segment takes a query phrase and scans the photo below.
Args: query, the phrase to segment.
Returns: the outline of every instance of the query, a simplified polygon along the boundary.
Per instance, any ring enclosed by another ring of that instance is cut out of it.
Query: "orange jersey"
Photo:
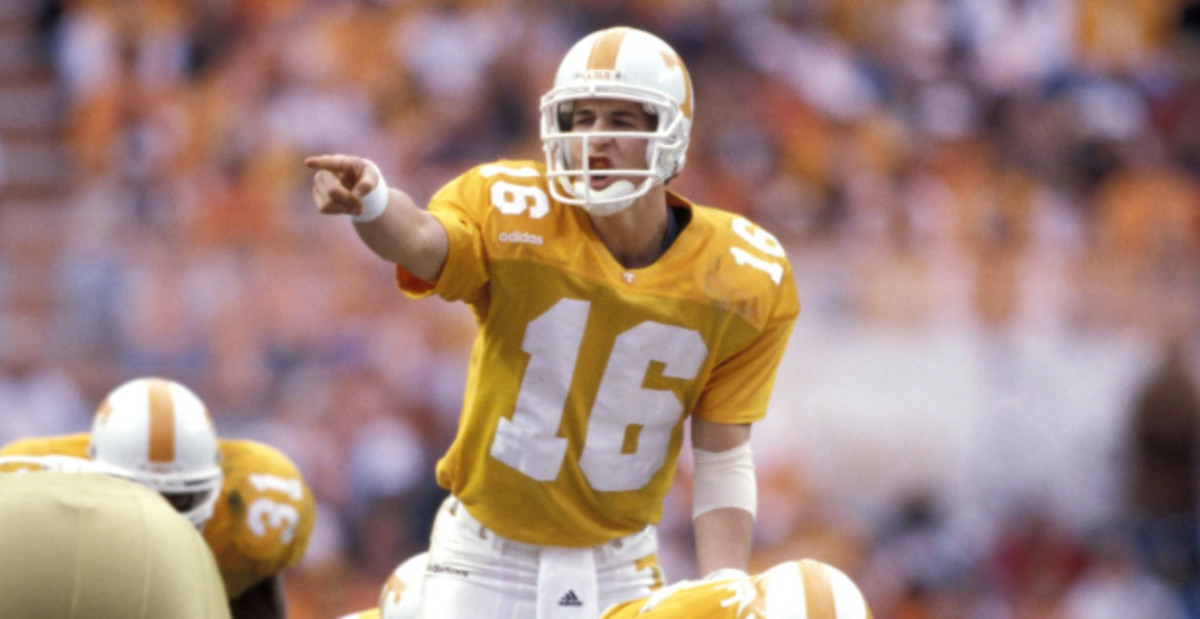
[[[252,586],[298,562],[305,552],[315,519],[315,508],[312,494],[294,465],[282,452],[263,444],[246,440],[219,440],[224,481],[213,515],[203,529],[203,536],[214,554],[229,598],[238,597]],[[13,441],[0,451],[0,456],[21,455],[35,456],[58,455],[87,458],[90,438],[87,433]]]
[[[856,585],[841,572],[830,566],[810,559],[782,563],[761,574],[750,576],[745,575],[679,583],[646,598],[617,605],[608,609],[600,619],[871,619],[871,612]]]
[[[666,252],[651,266],[626,270],[611,256],[582,209],[559,204],[549,197],[543,164],[527,161],[502,161],[472,169],[438,191],[427,208],[446,227],[450,249],[443,271],[433,286],[398,268],[400,289],[414,298],[433,294],[470,305],[480,326],[473,346],[458,434],[437,468],[438,479],[486,526],[509,539],[542,545],[589,546],[638,531],[661,518],[662,502],[672,482],[688,415],[717,423],[746,424],[764,417],[775,374],[800,308],[793,277],[782,248],[773,236],[736,214],[696,205],[669,193],[670,205],[687,210],[690,220]]]

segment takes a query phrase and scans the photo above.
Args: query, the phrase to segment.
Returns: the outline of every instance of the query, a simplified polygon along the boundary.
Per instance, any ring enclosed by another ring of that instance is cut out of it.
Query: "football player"
[[[738,570],[720,570],[702,580],[684,581],[658,591],[647,597],[615,605],[604,612],[600,619],[627,619],[642,617],[649,619],[872,619],[872,614],[862,593],[850,578],[832,565],[810,559],[786,561],[752,577]],[[393,573],[383,587],[378,608],[346,616],[341,619],[416,619],[421,582],[427,565],[427,554],[420,554],[402,563]]]
[[[305,552],[315,520],[314,497],[293,463],[280,451],[255,441],[219,439],[205,404],[188,388],[177,382],[159,378],[139,378],[120,385],[107,396],[96,412],[90,433],[18,440],[0,450],[0,456],[69,456],[89,459],[104,465],[108,470],[156,490],[202,533],[219,567],[233,616],[258,618],[285,617],[285,605],[280,572],[298,562]]]
[[[428,618],[597,616],[609,604],[645,596],[662,584],[655,531],[689,423],[694,459],[693,517],[699,573],[747,566],[756,502],[755,474],[749,443],[751,424],[763,418],[779,362],[800,309],[785,249],[772,235],[742,216],[693,203],[665,186],[683,167],[695,110],[691,82],[681,58],[667,43],[647,32],[621,26],[589,34],[568,50],[540,107],[545,161],[503,160],[474,167],[442,187],[424,209],[387,182],[374,162],[345,154],[311,157],[314,202],[323,215],[349,215],[361,240],[381,258],[395,263],[398,286],[410,297],[436,296],[469,304],[478,322],[457,436],[437,466],[437,482],[451,492],[434,522],[420,616]]]
[[[4,467],[6,471],[47,471],[28,474],[0,474],[0,555],[11,562],[0,574],[0,616],[28,619],[71,617],[118,617],[127,618],[226,619],[231,614],[214,558],[196,529],[150,489],[131,481],[94,473],[73,465],[66,469],[56,464],[49,466]]]
[[[702,580],[684,581],[658,591],[646,598],[614,606],[604,613],[600,619],[834,619],[872,619],[871,611],[860,590],[848,576],[831,565],[811,559],[803,559],[784,562],[753,576],[737,570],[721,570]]]

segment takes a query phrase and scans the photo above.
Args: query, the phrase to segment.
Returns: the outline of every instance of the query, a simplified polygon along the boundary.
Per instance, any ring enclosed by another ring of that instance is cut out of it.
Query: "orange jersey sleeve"
[[[4,446],[0,451],[0,456],[46,456],[50,455],[88,458],[88,448],[90,441],[90,436],[86,433],[76,433],[76,434],[18,439]]]

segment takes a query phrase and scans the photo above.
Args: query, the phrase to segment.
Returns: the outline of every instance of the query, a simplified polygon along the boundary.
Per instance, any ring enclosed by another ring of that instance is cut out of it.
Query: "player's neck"
[[[665,192],[652,190],[625,210],[606,217],[590,216],[591,220],[597,233],[613,257],[625,268],[634,269],[649,266],[661,256],[664,250],[663,238],[667,231],[668,213]]]

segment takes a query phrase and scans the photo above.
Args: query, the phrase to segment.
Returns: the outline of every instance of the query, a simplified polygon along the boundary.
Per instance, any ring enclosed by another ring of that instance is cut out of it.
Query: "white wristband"
[[[757,495],[756,478],[750,443],[746,442],[729,450],[715,453],[694,448],[693,493],[693,519],[709,511],[729,507],[745,510],[752,515],[756,514]]]
[[[378,180],[375,186],[361,199],[363,207],[360,214],[350,216],[355,223],[366,223],[379,218],[386,209],[389,197],[389,192],[387,184],[377,165],[370,160],[366,160],[366,165],[375,170]]]

